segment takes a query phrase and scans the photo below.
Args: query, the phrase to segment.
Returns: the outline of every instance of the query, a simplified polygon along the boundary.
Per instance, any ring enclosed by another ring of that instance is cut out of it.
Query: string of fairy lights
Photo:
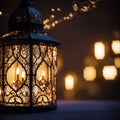
[[[53,29],[54,27],[62,22],[66,21],[71,20],[78,14],[88,12],[93,9],[97,7],[97,6],[100,1],[101,0],[73,0],[72,4],[71,2],[72,9],[65,15],[64,16],[64,9],[60,8],[61,7],[55,8],[51,8],[50,13],[51,13],[49,17],[45,18],[43,22],[44,24],[44,29],[47,30]],[[4,13],[3,11],[0,11],[0,16],[9,16],[9,15],[8,13]],[[62,17],[61,15],[63,14],[63,15]],[[60,15],[61,16],[61,17],[58,16]]]
[[[51,11],[52,13],[48,19],[47,17],[44,21],[44,29],[47,30],[48,30],[55,27],[56,25],[64,21],[72,20],[77,14],[81,13],[88,12],[93,9],[97,7],[98,2],[100,2],[100,0],[74,0],[72,3],[72,10],[68,12],[68,13],[67,15],[62,17],[63,18],[55,19],[58,17],[54,16],[56,15],[54,14],[59,15],[55,13],[57,12],[61,13],[65,11],[60,8],[58,8],[54,9],[56,8],[51,8]]]

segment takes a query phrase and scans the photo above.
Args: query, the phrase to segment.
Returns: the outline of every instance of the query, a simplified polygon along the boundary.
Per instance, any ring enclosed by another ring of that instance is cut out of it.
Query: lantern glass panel
[[[33,100],[34,106],[45,106],[53,104],[51,103],[56,103],[56,82],[57,66],[57,48],[53,46],[37,45],[33,45],[33,72],[36,76],[37,77],[33,77]]]
[[[29,101],[30,93],[29,86],[30,80],[29,76],[30,72],[29,64],[30,58],[30,52],[29,54],[30,49],[29,45],[7,45],[9,46],[5,46],[4,57],[4,105],[7,106],[29,106]]]
[[[10,86],[15,90],[18,90],[22,85],[26,79],[25,70],[24,69],[18,61],[17,61],[8,69],[7,76],[7,81]]]

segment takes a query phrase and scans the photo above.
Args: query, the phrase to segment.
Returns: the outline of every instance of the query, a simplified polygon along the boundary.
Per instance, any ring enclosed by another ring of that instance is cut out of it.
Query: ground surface
[[[0,120],[120,120],[120,101],[58,101],[58,107],[56,111],[45,112],[39,113],[41,112],[33,113],[21,113],[17,114],[11,113],[1,113],[0,116]]]

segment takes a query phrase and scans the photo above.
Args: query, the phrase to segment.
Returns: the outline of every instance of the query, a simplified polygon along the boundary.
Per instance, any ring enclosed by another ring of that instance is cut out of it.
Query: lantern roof
[[[21,0],[21,2],[18,8],[14,11],[13,12],[10,16],[8,24],[8,31],[10,31],[6,34],[2,36],[2,39],[19,39],[19,37],[23,36],[25,37],[21,37],[25,39],[40,40],[44,40],[44,41],[59,43],[59,41],[55,39],[44,34],[43,25],[44,27],[43,23],[43,19],[42,15],[39,11],[39,10],[35,8],[32,0]]]
[[[24,31],[22,30],[27,31],[31,31],[35,29],[35,30],[37,29],[41,32],[43,32],[43,22],[42,15],[34,6],[32,0],[21,0],[21,2],[18,8],[14,11],[13,12],[10,17],[8,24],[9,28],[9,31],[17,31],[15,30],[20,31],[18,30]]]

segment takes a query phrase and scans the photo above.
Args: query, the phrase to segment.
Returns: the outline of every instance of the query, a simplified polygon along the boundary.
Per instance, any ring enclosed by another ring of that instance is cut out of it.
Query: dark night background
[[[120,93],[119,95],[120,87],[120,70],[118,70],[118,74],[117,78],[113,81],[105,81],[102,76],[101,70],[101,66],[112,64],[111,56],[112,58],[110,47],[111,41],[114,39],[120,39],[120,0],[101,0],[96,8],[86,13],[80,13],[76,15],[73,19],[68,21],[64,21],[58,24],[55,28],[48,30],[44,31],[46,32],[51,36],[55,38],[60,40],[61,44],[59,47],[59,58],[62,63],[59,68],[59,71],[57,81],[57,90],[58,98],[61,99],[74,99],[72,98],[79,99],[114,99],[112,100],[120,99]],[[48,18],[50,16],[51,12],[51,8],[55,8],[60,7],[62,11],[61,12],[60,14],[56,15],[59,19],[62,16],[66,15],[71,11],[72,7],[72,0],[34,0],[34,4],[39,10],[42,14],[44,19]],[[7,32],[7,28],[9,16],[13,10],[17,8],[17,7],[20,2],[20,0],[0,0],[0,11],[2,11],[6,14],[2,16],[0,16],[0,36]],[[107,55],[105,59],[102,61],[96,61],[93,54],[93,45],[95,41],[101,41],[101,40],[107,45],[108,49]],[[97,69],[97,76],[96,80],[92,82],[88,82],[83,79],[83,74],[82,76],[84,66],[87,65],[94,65]],[[65,91],[64,84],[64,78],[67,73],[71,73],[71,72],[75,73],[76,77],[76,81],[75,90],[73,91]],[[66,93],[69,96],[65,96]],[[73,97],[69,98],[74,94]],[[85,62],[88,61],[89,59],[89,62]]]

